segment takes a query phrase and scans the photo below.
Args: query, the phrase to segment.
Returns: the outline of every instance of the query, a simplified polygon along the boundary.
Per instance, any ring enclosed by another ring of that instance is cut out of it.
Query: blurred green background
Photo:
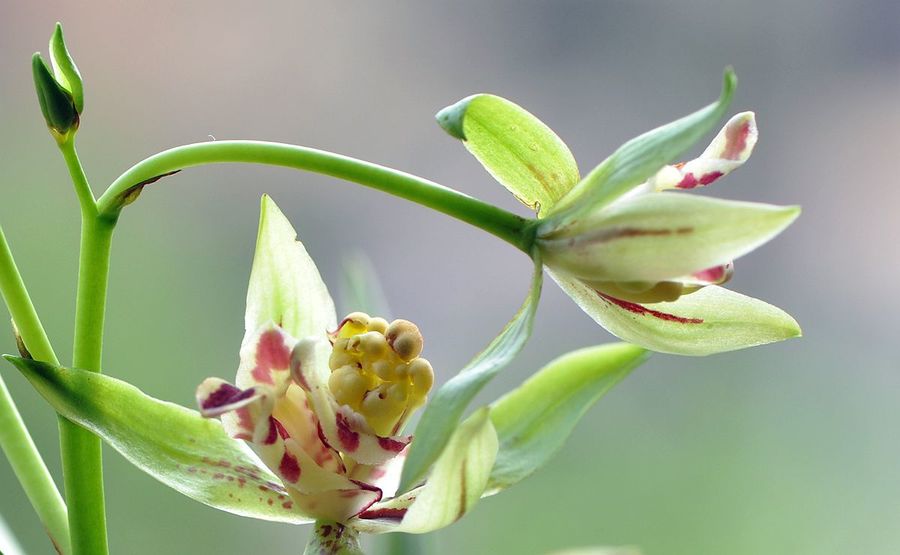
[[[159,150],[182,143],[230,138],[270,139],[320,147],[411,171],[525,213],[431,117],[436,110],[473,92],[492,92],[511,98],[538,115],[567,140],[585,172],[625,140],[713,100],[724,65],[734,64],[741,81],[732,111],[757,110],[762,139],[750,164],[714,187],[715,196],[804,206],[804,216],[779,239],[738,262],[734,288],[786,308],[805,326],[803,340],[701,359],[656,355],[593,409],[552,465],[429,539],[436,553],[543,553],[552,549],[589,544],[640,545],[648,555],[896,553],[900,547],[900,469],[897,275],[900,129],[900,5],[894,0],[620,2],[266,2],[19,2],[0,0],[0,219],[61,359],[70,360],[79,213],[63,164],[44,128],[32,88],[29,61],[60,19],[86,82],[86,105],[78,148],[97,190],[135,162]],[[263,167],[221,166],[187,171],[152,187],[124,214],[114,246],[104,370],[161,398],[192,406],[194,386],[207,376],[232,376],[236,362],[260,193],[270,192],[294,223],[334,291],[343,254],[359,248],[374,259],[395,314],[418,322],[440,380],[453,374],[496,333],[522,300],[529,281],[529,261],[512,248],[477,230],[403,201],[322,177]],[[112,553],[300,553],[309,529],[246,520],[207,508],[159,485],[109,450],[105,460]],[[548,282],[531,344],[483,397],[489,401],[561,352],[613,339]],[[0,463],[0,511],[29,553],[50,553],[50,546],[5,460]],[[1,370],[54,473],[59,471],[55,417],[10,367]],[[15,351],[10,333],[1,333],[0,351]]]

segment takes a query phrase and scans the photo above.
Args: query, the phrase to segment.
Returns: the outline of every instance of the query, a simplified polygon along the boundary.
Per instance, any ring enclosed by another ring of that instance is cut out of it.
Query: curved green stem
[[[98,200],[97,205],[101,216],[115,220],[122,208],[147,184],[165,175],[193,166],[230,162],[267,164],[309,171],[339,178],[389,193],[436,210],[478,227],[510,243],[529,255],[533,241],[531,221],[459,192],[422,178],[375,164],[336,154],[311,148],[278,143],[254,141],[215,141],[181,146],[159,153],[135,165],[118,178]]]
[[[0,379],[0,444],[26,494],[58,551],[65,554],[70,553],[69,530],[66,506],[11,397],[1,377]],[[32,303],[1,228],[0,229],[0,291],[26,348],[35,359],[58,364],[58,360]],[[60,429],[75,426],[66,420],[60,418]]]
[[[116,221],[100,217],[91,189],[75,150],[74,138],[59,145],[66,162],[82,209],[81,243],[76,303],[76,324],[73,353],[73,367],[100,372],[111,240]],[[99,438],[85,429],[73,425],[61,437],[61,449],[73,555],[104,555],[108,553],[103,479],[101,442]]]

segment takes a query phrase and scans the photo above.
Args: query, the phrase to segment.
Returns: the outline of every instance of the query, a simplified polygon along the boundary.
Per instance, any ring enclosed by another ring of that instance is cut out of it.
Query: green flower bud
[[[83,111],[84,105],[83,82],[79,71],[65,44],[61,23],[57,23],[49,44],[49,52],[55,78],[62,87],[69,92],[72,97],[76,111],[80,115]]]
[[[33,75],[37,94],[41,109],[50,131],[59,142],[63,142],[70,132],[77,130],[79,118],[72,95],[56,80],[43,60],[39,53],[35,53],[32,59]]]

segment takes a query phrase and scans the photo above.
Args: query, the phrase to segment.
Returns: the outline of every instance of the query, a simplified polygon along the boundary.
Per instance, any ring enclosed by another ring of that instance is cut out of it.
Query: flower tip
[[[466,137],[464,131],[463,124],[467,108],[471,102],[478,95],[474,95],[465,98],[457,102],[438,111],[435,117],[442,129],[454,138],[465,141]]]

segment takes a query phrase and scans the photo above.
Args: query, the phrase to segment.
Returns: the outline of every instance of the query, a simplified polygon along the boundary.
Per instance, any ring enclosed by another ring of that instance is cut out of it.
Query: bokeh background
[[[431,117],[436,110],[473,92],[495,92],[528,107],[565,138],[586,172],[626,139],[702,106],[718,95],[722,67],[734,64],[741,81],[732,110],[756,109],[762,138],[750,164],[715,186],[715,196],[804,206],[804,216],[777,240],[739,261],[733,287],[787,309],[805,326],[802,340],[700,359],[657,355],[595,406],[551,466],[427,540],[435,553],[539,553],[581,545],[638,545],[648,554],[895,554],[900,547],[900,369],[898,365],[898,161],[900,157],[900,4],[893,0],[617,2],[244,2],[0,2],[0,219],[58,353],[70,360],[79,215],[65,169],[43,124],[33,92],[28,61],[60,19],[86,82],[87,99],[78,149],[98,191],[137,160],[176,144],[230,138],[278,140],[328,149],[414,172],[526,214]],[[344,254],[362,249],[376,264],[395,314],[417,321],[426,336],[426,354],[445,380],[486,344],[518,306],[528,286],[529,261],[491,236],[412,204],[332,179],[273,168],[221,166],[190,170],[151,187],[123,216],[114,247],[104,368],[155,396],[192,406],[194,386],[206,376],[232,376],[242,331],[243,304],[261,192],[270,192],[293,221],[329,283],[337,283]],[[309,529],[252,521],[211,510],[157,484],[110,450],[105,457],[112,553],[300,553]],[[531,344],[482,397],[488,402],[561,352],[613,340],[548,281]],[[4,460],[0,464],[0,511],[28,553],[50,553],[49,542]],[[4,367],[4,376],[54,473],[59,473],[55,417],[18,374]],[[9,332],[0,334],[0,351],[16,349]]]

